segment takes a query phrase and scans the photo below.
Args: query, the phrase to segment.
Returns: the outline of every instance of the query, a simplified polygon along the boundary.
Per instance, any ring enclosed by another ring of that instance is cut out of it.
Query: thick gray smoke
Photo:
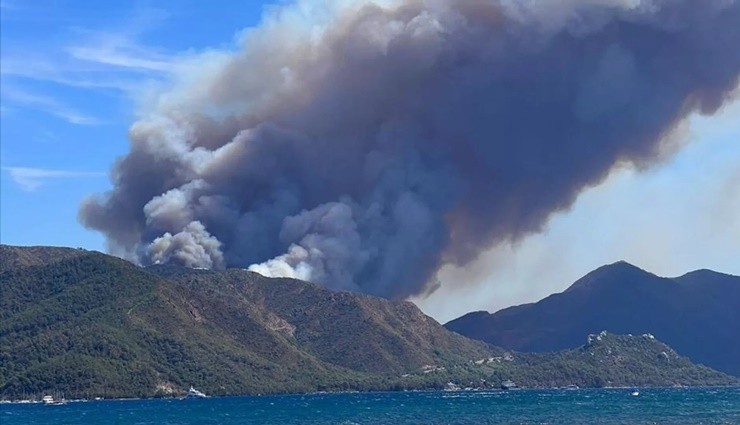
[[[665,136],[690,112],[712,113],[737,86],[740,63],[740,3],[730,0],[569,0],[555,1],[475,0],[304,1],[272,12],[259,27],[246,33],[239,53],[207,53],[192,61],[195,67],[176,89],[161,95],[156,106],[130,129],[131,151],[112,168],[113,190],[81,205],[81,222],[106,234],[112,251],[138,259],[141,263],[172,262],[194,267],[247,267],[268,275],[301,277],[333,287],[399,298],[422,292],[441,264],[464,264],[492,245],[538,231],[553,212],[569,207],[583,188],[599,183],[617,163],[651,164],[665,151]]]

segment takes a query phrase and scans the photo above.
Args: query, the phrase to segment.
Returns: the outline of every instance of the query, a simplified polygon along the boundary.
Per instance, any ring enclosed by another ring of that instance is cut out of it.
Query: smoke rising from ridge
[[[304,2],[272,12],[258,28],[248,31],[238,53],[206,53],[192,62],[204,70],[170,92],[161,94],[155,107],[130,128],[131,150],[112,170],[113,191],[84,201],[79,214],[85,226],[105,233],[112,250],[144,263],[172,262],[193,267],[246,267],[271,276],[290,276],[316,281],[331,287],[399,298],[421,293],[441,264],[465,264],[487,247],[540,230],[552,213],[570,206],[583,188],[599,183],[618,162],[647,165],[661,157],[665,137],[689,112],[713,113],[737,86],[740,69],[740,3],[728,0],[573,0],[556,2],[389,0],[370,2]]]

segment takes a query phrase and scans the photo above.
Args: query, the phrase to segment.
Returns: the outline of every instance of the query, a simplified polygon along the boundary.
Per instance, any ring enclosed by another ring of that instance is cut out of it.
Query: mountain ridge
[[[14,255],[0,255],[11,259],[1,267],[0,312],[0,394],[34,393],[59,383],[75,382],[64,391],[75,394],[78,385],[91,393],[106,396],[151,396],[172,387],[183,388],[209,377],[202,388],[213,394],[300,392],[339,389],[386,389],[392,387],[391,377],[429,365],[446,366],[492,355],[497,351],[480,342],[449,332],[410,303],[390,301],[363,295],[331,292],[311,283],[288,279],[269,279],[255,273],[234,269],[221,272],[181,269],[167,278],[123,260],[92,251],[68,252],[75,254],[62,259],[53,259],[53,255],[37,257],[51,260],[45,265],[35,261],[17,262]],[[435,339],[434,349],[400,326],[389,326],[407,320]],[[438,384],[429,379],[405,384],[410,388]],[[352,328],[345,322],[351,318],[362,322]],[[18,251],[19,247],[0,247],[0,251]],[[321,311],[331,305],[334,316]],[[338,332],[349,333],[339,339]]]
[[[675,278],[660,277],[625,262],[619,262],[600,267],[577,280],[564,291],[544,298],[536,302],[510,307],[488,314],[464,315],[445,324],[447,328],[467,336],[509,349],[538,352],[554,351],[577,347],[582,334],[597,332],[601,329],[617,333],[652,333],[693,360],[736,375],[740,375],[740,343],[735,335],[740,335],[740,277],[704,269],[691,272]]]
[[[143,397],[180,395],[191,385],[214,395],[254,394],[352,390],[442,389],[450,381],[466,386],[489,388],[506,379],[514,379],[524,386],[558,386],[573,383],[583,386],[626,385],[738,385],[738,380],[705,367],[695,365],[657,341],[647,342],[635,337],[607,338],[608,348],[588,353],[580,349],[551,354],[515,353],[448,331],[409,302],[388,300],[368,295],[331,291],[316,284],[293,279],[269,278],[244,270],[209,271],[168,266],[139,267],[121,259],[92,251],[39,252],[40,248],[18,254],[22,248],[0,246],[0,283],[0,398],[22,398],[61,391],[71,397]],[[661,352],[670,353],[671,363],[663,362]]]

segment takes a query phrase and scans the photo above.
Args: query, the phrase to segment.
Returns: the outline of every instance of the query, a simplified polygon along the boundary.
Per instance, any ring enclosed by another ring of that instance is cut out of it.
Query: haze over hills
[[[658,341],[643,336],[629,337],[603,335],[581,348],[554,354],[525,354],[506,351],[449,331],[409,302],[398,302],[356,293],[336,292],[301,280],[268,278],[245,270],[206,271],[167,265],[142,268],[118,258],[85,250],[36,247],[28,248],[0,246],[0,398],[22,398],[54,391],[63,392],[69,397],[141,397],[180,394],[192,384],[210,394],[241,394],[303,392],[326,390],[371,390],[441,388],[449,381],[472,386],[490,386],[509,378],[529,387],[574,384],[585,386],[624,385],[736,385],[739,380],[692,363]]]
[[[583,335],[603,330],[624,334],[636,334],[651,333],[694,361],[740,377],[740,277],[704,270],[697,270],[676,278],[659,277],[625,262],[619,262],[596,269],[577,281],[564,292],[552,295],[538,302],[507,308],[492,314],[480,311],[467,314],[446,324],[447,328],[472,338],[510,349],[537,352],[556,351],[580,346]]]

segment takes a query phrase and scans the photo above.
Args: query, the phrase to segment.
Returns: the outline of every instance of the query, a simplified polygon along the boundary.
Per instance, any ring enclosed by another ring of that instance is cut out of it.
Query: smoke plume
[[[86,226],[105,233],[112,251],[144,263],[171,262],[193,267],[246,267],[271,276],[295,276],[338,288],[397,298],[422,293],[442,264],[467,264],[485,248],[539,231],[552,213],[569,207],[583,188],[599,183],[619,162],[647,166],[666,152],[665,136],[691,112],[713,113],[737,86],[740,69],[740,3],[730,0],[581,0],[543,1],[485,0],[416,0],[336,1],[305,1],[270,11],[260,26],[245,33],[238,52],[207,52],[192,60],[192,68],[130,129],[131,151],[113,166],[111,192],[84,201],[79,215]]]

